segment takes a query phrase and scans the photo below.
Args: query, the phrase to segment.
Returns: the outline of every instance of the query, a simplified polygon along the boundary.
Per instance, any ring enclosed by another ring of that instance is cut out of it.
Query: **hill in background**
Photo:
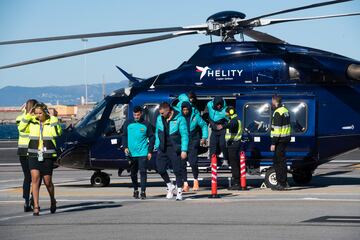
[[[31,87],[9,86],[0,89],[0,107],[9,106],[20,106],[29,99],[33,98],[45,103],[57,104],[57,102],[62,105],[75,105],[81,103],[81,96],[85,96],[85,85],[75,85],[71,86],[62,86],[40,87]],[[102,99],[103,95],[102,84],[88,84],[88,102],[96,102]],[[127,87],[128,83],[127,81],[123,81],[116,83],[109,83],[105,84],[106,95],[110,94],[113,91],[120,88]]]

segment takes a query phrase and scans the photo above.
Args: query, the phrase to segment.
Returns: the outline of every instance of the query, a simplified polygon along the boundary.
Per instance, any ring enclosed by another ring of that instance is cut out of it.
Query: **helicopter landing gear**
[[[294,182],[300,185],[305,185],[309,183],[312,179],[312,172],[311,170],[303,169],[298,169],[293,171],[292,175]]]
[[[275,169],[272,167],[271,167],[266,171],[265,176],[265,177],[264,181],[267,188],[272,188],[276,186],[277,184]]]
[[[92,186],[95,187],[105,187],[109,185],[110,181],[110,175],[104,172],[98,171],[97,171],[91,176],[91,180],[90,181]]]

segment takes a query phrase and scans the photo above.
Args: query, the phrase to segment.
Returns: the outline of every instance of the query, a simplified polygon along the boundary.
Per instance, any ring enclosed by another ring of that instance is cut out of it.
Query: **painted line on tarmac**
[[[19,166],[22,164],[18,163],[0,163],[0,166]]]
[[[208,201],[231,202],[241,202],[260,201],[258,202],[265,201],[263,202],[270,201],[328,201],[332,202],[336,201],[347,202],[360,202],[360,199],[355,199],[333,198],[318,198],[314,197],[298,198],[235,198],[231,199],[227,198],[222,198],[214,199],[205,197],[203,198],[193,198],[189,197],[184,199],[184,201]],[[127,198],[125,199],[57,199],[57,202],[97,202],[97,204],[107,202],[119,203],[126,202],[144,202],[142,203],[151,202],[175,202],[175,198],[171,199],[161,198],[148,198],[145,200],[138,200],[131,198]],[[0,204],[23,203],[23,200],[0,200]]]
[[[0,148],[0,152],[2,150],[16,150],[19,148],[15,147],[6,147],[4,148]]]
[[[332,160],[328,163],[360,163],[360,160],[344,160],[339,159],[335,160]]]
[[[4,183],[18,181],[23,181],[23,179],[9,179],[7,180],[0,180],[0,183]]]

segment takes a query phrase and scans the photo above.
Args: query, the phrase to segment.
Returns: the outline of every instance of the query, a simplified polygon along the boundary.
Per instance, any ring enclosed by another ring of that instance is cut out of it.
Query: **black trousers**
[[[29,202],[30,198],[30,193],[31,179],[31,175],[29,165],[28,157],[26,156],[19,156],[19,158],[24,176],[23,185],[23,197],[26,202]]]
[[[210,137],[210,144],[209,142],[210,150],[210,159],[213,154],[219,154],[220,152],[224,152],[223,153],[224,160],[228,160],[228,154],[226,148],[225,133],[226,133],[225,129],[219,131],[213,130],[212,131]]]
[[[275,170],[276,174],[276,177],[278,184],[282,186],[286,186],[287,182],[287,167],[285,153],[286,148],[288,144],[288,142],[279,142],[279,143],[275,145],[275,150],[273,160],[273,166]]]
[[[183,180],[184,178],[183,176],[184,160],[181,159],[180,153],[177,153],[175,149],[171,146],[167,146],[165,152],[159,150],[157,154],[156,164],[158,172],[165,182],[166,183],[170,183],[170,179],[168,174],[166,170],[172,167],[174,173],[176,178],[176,184],[178,188],[182,188],[183,184]]]
[[[194,179],[198,179],[199,172],[198,163],[198,152],[200,141],[200,139],[193,139],[195,140],[190,140],[188,147],[188,157],[186,161],[183,161],[183,173],[184,181],[187,182],[187,161],[188,161],[192,170],[193,175]]]
[[[229,161],[231,168],[232,176],[234,184],[235,185],[239,185],[240,183],[240,158],[241,142],[239,141],[235,142],[233,142],[227,146],[228,152]]]
[[[140,181],[141,191],[144,192],[146,191],[147,177],[147,165],[148,159],[147,161],[147,156],[142,156],[144,157],[131,157],[130,160],[131,161],[130,166],[131,178],[134,189],[134,190],[138,190],[139,185],[138,180],[138,173],[140,170]]]

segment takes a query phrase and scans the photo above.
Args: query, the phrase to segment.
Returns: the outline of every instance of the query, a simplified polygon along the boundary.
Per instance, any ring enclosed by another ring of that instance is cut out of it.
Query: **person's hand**
[[[148,153],[147,158],[147,160],[151,160],[152,156],[152,153]]]
[[[218,131],[219,130],[223,129],[223,126],[220,124],[219,123],[216,127]]]
[[[125,148],[124,151],[126,155],[129,155],[129,149],[127,148]]]
[[[275,145],[271,145],[270,150],[272,152],[276,151],[275,150]]]
[[[206,146],[207,142],[206,139],[201,139],[200,142],[201,147],[202,146]]]
[[[181,159],[186,159],[187,157],[187,152],[181,152]]]

